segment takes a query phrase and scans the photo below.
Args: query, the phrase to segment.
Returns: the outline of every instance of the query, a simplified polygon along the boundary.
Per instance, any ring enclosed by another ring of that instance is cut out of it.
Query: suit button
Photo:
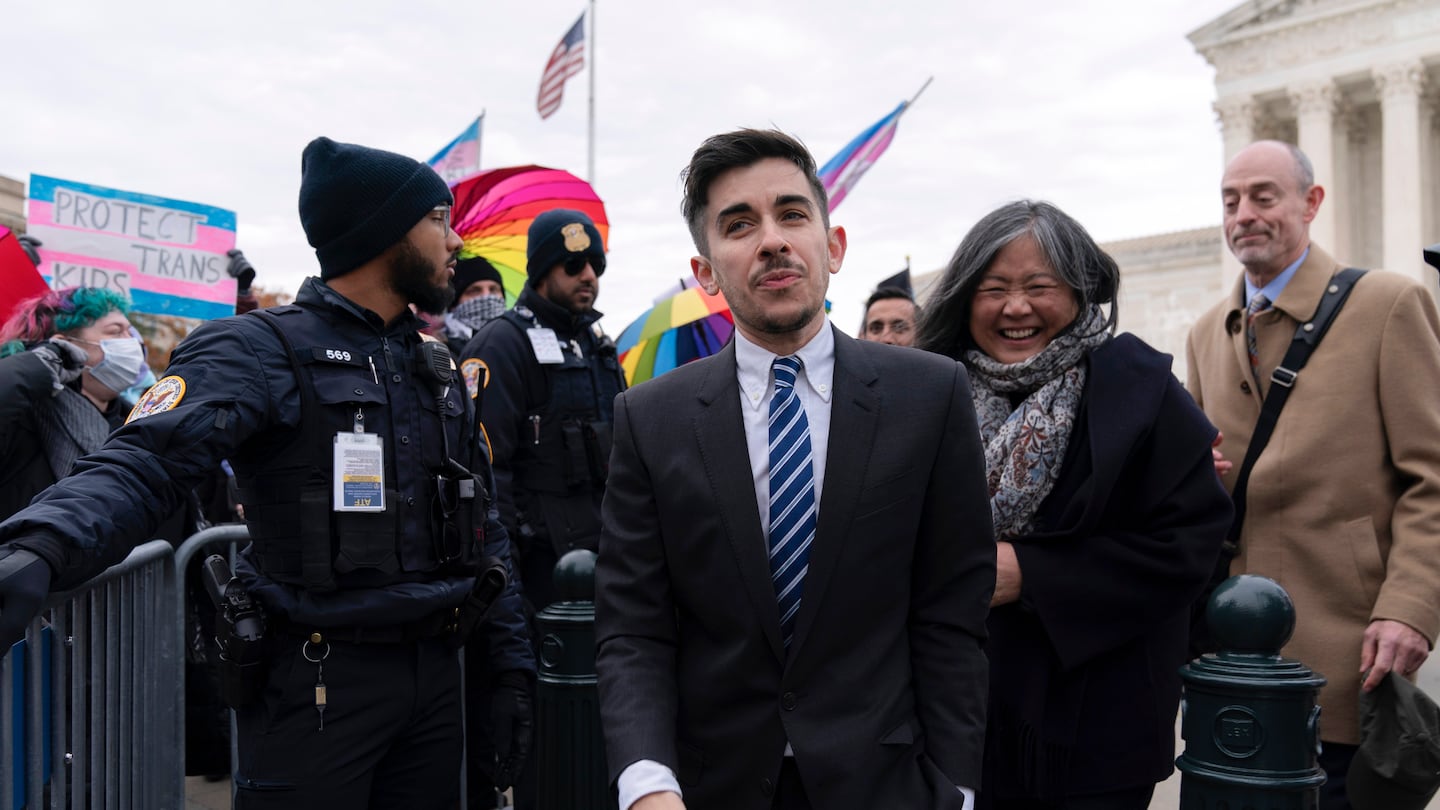
[[[1239,333],[1241,328],[1238,320],[1229,324],[1228,330],[1230,334],[1234,335]]]
[[[399,384],[402,380],[401,375],[397,373],[392,375],[392,382]]]
[[[1251,393],[1251,388],[1248,382],[1241,381],[1240,388],[1243,393],[1247,394]]]
[[[763,796],[768,798],[773,796],[774,792],[774,785],[771,779],[767,778],[762,778],[760,785],[760,789]]]
[[[415,504],[415,497],[407,497],[406,502],[407,500],[407,506],[413,507]]]
[[[410,441],[408,436],[400,436],[400,443],[403,445],[408,445]]]
[[[791,711],[795,709],[797,704],[797,700],[795,694],[792,692],[785,692],[782,696],[781,706],[786,711]]]

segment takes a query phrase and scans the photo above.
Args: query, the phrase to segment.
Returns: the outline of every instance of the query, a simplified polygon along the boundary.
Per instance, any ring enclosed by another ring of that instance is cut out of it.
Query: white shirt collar
[[[773,378],[772,365],[778,355],[748,340],[738,328],[734,334],[736,349],[737,378],[745,402],[755,409],[768,402],[767,394],[770,390]],[[833,389],[834,361],[834,336],[827,315],[816,335],[795,353],[802,363],[802,374],[810,388],[825,402],[829,402]]]

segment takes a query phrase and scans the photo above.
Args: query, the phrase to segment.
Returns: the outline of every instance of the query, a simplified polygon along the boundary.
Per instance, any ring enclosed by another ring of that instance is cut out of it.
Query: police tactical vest
[[[419,342],[377,333],[377,344],[368,348],[331,322],[331,313],[293,305],[250,313],[265,322],[280,339],[290,359],[300,393],[301,419],[292,439],[277,450],[273,443],[238,454],[231,460],[253,540],[252,560],[272,580],[325,592],[352,583],[370,587],[396,582],[424,580],[437,574],[466,573],[479,556],[486,497],[480,482],[463,469],[462,459],[468,458],[472,416],[465,400],[463,383],[456,379],[442,398],[414,355]],[[384,450],[384,512],[338,512],[334,510],[334,436],[357,428],[380,437]]]
[[[563,364],[540,364],[532,355],[523,372],[528,430],[521,438],[528,445],[526,461],[514,470],[516,486],[525,490],[561,495],[602,493],[607,475],[613,423],[613,400],[624,388],[623,373],[611,340],[590,333],[578,354],[568,342],[562,344]],[[526,333],[535,323],[512,309],[499,317],[521,332],[521,344],[530,347]]]

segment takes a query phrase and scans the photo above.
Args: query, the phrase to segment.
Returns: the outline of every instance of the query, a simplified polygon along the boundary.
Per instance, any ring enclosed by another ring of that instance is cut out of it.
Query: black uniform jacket
[[[1023,577],[1021,601],[992,610],[990,620],[991,693],[984,788],[990,795],[1051,797],[1116,790],[1163,780],[1173,769],[1174,723],[1181,687],[1177,669],[1186,661],[1189,609],[1211,572],[1231,517],[1231,504],[1215,472],[1209,445],[1217,432],[1170,372],[1170,358],[1129,335],[1121,335],[1092,351],[1081,408],[1058,481],[1040,509],[1038,533],[1012,540]]]

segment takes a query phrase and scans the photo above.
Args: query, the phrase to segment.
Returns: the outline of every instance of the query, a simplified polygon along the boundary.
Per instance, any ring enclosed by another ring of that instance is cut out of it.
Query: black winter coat
[[[1059,479],[1037,514],[1040,531],[1013,541],[1022,576],[1021,601],[993,609],[988,624],[991,686],[983,796],[1047,798],[1114,791],[1161,781],[1171,773],[1174,756],[1174,726],[1181,690],[1178,668],[1185,663],[1190,604],[1205,586],[1231,518],[1231,504],[1214,470],[1210,445],[1217,432],[1170,372],[1170,359],[1131,335],[1122,335],[1092,350],[1080,410]]]

